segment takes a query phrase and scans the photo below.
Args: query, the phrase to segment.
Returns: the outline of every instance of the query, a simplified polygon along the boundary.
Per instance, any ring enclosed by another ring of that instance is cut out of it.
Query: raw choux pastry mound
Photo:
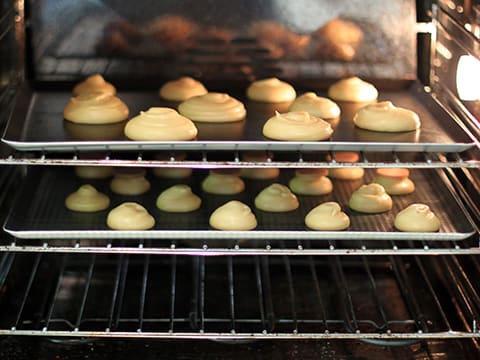
[[[144,207],[137,203],[133,202],[125,202],[110,211],[107,217],[107,226],[114,230],[147,230],[152,228],[155,224],[155,220]]]
[[[333,186],[331,180],[325,176],[329,172],[325,169],[298,169],[295,173],[295,177],[291,179],[289,183],[289,187],[294,194],[303,195],[324,195],[333,192]]]
[[[350,220],[347,214],[343,212],[339,204],[335,202],[325,202],[312,209],[305,217],[305,223],[307,227],[313,230],[328,231],[338,231],[346,229],[350,226]]]
[[[368,102],[376,100],[378,96],[378,91],[375,86],[357,77],[352,77],[343,79],[331,85],[328,91],[328,96],[334,100],[338,101],[349,102]]]
[[[289,102],[294,100],[296,96],[296,92],[294,88],[289,84],[276,78],[266,78],[268,79],[257,80],[250,84],[247,90],[247,97],[251,100],[262,102],[271,103]]]
[[[194,96],[204,95],[208,92],[204,85],[201,82],[190,77],[182,77],[178,79],[170,81],[166,83],[160,88],[159,93],[160,97],[167,100],[172,101],[183,101],[188,99]]]
[[[241,178],[239,177],[237,173],[233,173],[226,171],[210,171],[209,175],[204,179],[201,185],[204,192],[212,194],[223,195],[232,195],[237,194],[241,192],[245,189],[245,184]]]
[[[242,168],[240,171],[240,176],[244,178],[255,180],[264,180],[276,178],[279,176],[280,172],[279,168],[267,167],[262,167],[256,168]],[[269,160],[265,152],[261,152],[251,151],[242,154],[242,160],[246,162],[256,162],[254,163],[263,162],[268,162]]]
[[[429,206],[422,204],[412,204],[398,213],[395,218],[394,223],[395,228],[401,231],[408,232],[435,232],[439,230],[441,225],[440,221],[436,215],[430,210]]]
[[[73,91],[73,95],[76,96],[83,94],[96,93],[104,93],[110,95],[115,95],[116,91],[115,87],[111,84],[105,81],[101,74],[95,74],[88,77],[83,81],[79,83],[74,87]]]
[[[341,180],[354,180],[361,179],[364,175],[365,172],[363,168],[357,167],[343,167],[339,168],[330,168],[328,171],[328,177]],[[343,163],[355,163],[359,161],[359,155],[354,152],[337,152],[333,154],[333,156],[336,162]]]
[[[104,210],[110,205],[110,200],[107,195],[104,194],[97,191],[92,185],[87,184],[81,186],[78,190],[69,195],[65,200],[65,206],[70,210],[80,212],[95,212],[99,211]]]
[[[403,108],[394,106],[390,101],[385,101],[368,105],[362,108],[354,115],[353,120],[354,124],[358,127],[367,130],[381,132],[397,132],[414,131],[420,127],[420,120],[418,115],[413,111]]]
[[[75,172],[76,176],[83,179],[105,179],[113,176],[114,172],[113,167],[107,166],[75,166]]]
[[[64,118],[69,121],[81,124],[105,124],[121,122],[128,118],[129,112],[127,105],[121,101],[117,96],[100,93],[88,93],[72,97],[64,108]]]
[[[263,127],[263,135],[268,138],[275,140],[288,141],[319,141],[328,139],[333,133],[333,129],[329,123],[306,112],[290,112],[281,114],[277,112],[273,117],[269,118]]]
[[[153,107],[145,111],[141,111],[140,114],[128,121],[125,127],[124,132],[127,137],[132,140],[143,141],[186,141],[194,139],[199,132],[191,120],[179,114],[176,110],[165,107]]]
[[[110,183],[110,188],[114,193],[122,195],[129,195],[131,196],[140,195],[148,191],[151,186],[149,181],[145,177],[145,170],[138,171],[137,169],[122,169],[115,173],[113,178]]]
[[[299,97],[293,102],[289,108],[289,111],[305,111],[314,116],[326,120],[333,119],[339,117],[341,112],[340,107],[336,103],[329,99],[324,97],[320,97],[313,92],[307,92]]]
[[[409,170],[402,168],[382,168],[376,170],[376,175],[373,181],[374,183],[378,183],[384,187],[386,192],[390,195],[402,195],[409,194],[415,191],[415,187],[414,183],[409,177]]]
[[[299,202],[296,196],[291,192],[289,188],[283,185],[275,183],[263,189],[254,199],[255,207],[261,210],[269,212],[286,212],[296,210],[299,206]]]
[[[179,105],[178,110],[180,114],[194,121],[201,122],[215,122],[220,123],[242,121],[246,116],[246,110],[243,103],[225,93],[210,92],[204,95],[195,96],[186,100]]]
[[[180,185],[175,185],[165,190],[157,197],[156,204],[157,208],[163,211],[180,213],[187,212],[191,212],[197,210],[201,205],[201,198],[194,194],[189,186],[182,184],[178,184]]]
[[[190,177],[192,173],[192,168],[174,167],[157,167],[152,169],[153,174],[158,177],[162,178],[171,179],[184,179]],[[186,154],[182,152],[177,154],[173,157],[164,154],[156,156],[156,159],[166,161],[166,160],[177,161],[182,161],[186,159]]]
[[[254,229],[257,225],[257,221],[255,216],[247,205],[239,201],[233,200],[217,208],[211,215],[209,219],[209,223],[211,227],[218,230],[237,231],[245,231]]]
[[[363,185],[352,194],[349,203],[349,207],[353,210],[364,213],[368,213],[372,214],[385,212],[391,210],[393,205],[391,197],[387,194],[384,188],[380,184],[372,183],[367,185]]]

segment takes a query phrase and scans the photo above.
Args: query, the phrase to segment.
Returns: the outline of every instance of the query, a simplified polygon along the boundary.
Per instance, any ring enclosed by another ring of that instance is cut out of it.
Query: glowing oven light
[[[476,58],[470,55],[462,55],[459,59],[457,67],[456,81],[457,89],[458,94],[461,100],[470,101],[480,100],[480,61]]]

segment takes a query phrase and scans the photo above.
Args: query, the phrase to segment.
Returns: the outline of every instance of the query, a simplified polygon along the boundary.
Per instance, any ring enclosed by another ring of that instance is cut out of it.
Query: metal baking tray
[[[243,94],[230,94],[243,102],[247,109],[247,117],[245,121],[230,123],[196,123],[199,133],[195,141],[157,142],[130,141],[123,136],[125,122],[108,125],[81,125],[72,123],[63,119],[63,109],[71,95],[65,91],[34,91],[27,86],[20,93],[17,104],[4,135],[2,141],[19,151],[140,150],[258,150],[285,151],[401,151],[448,152],[461,152],[474,146],[474,142],[463,127],[432,99],[419,84],[414,83],[409,90],[393,91],[380,91],[379,100],[391,100],[395,105],[411,109],[419,114],[422,122],[421,130],[399,133],[386,133],[367,131],[355,127],[352,121],[353,115],[363,104],[345,103],[341,104],[342,115],[330,140],[317,142],[295,142],[275,141],[265,138],[262,133],[263,124],[275,111],[286,112],[290,103],[271,104],[248,101]],[[149,92],[121,92],[117,95],[128,105],[131,117],[153,106],[167,106],[175,108],[178,104],[161,100],[155,91]]]
[[[334,180],[334,190],[332,194],[321,196],[299,196],[300,209],[285,213],[269,213],[257,210],[253,205],[254,198],[259,191],[275,181],[286,185],[294,173],[290,170],[282,170],[280,177],[275,180],[263,181],[246,181],[246,190],[238,195],[230,196],[213,195],[202,192],[200,184],[207,171],[196,170],[186,181],[161,180],[148,173],[152,186],[149,192],[140,196],[122,196],[111,193],[108,180],[90,182],[98,189],[109,195],[111,199],[110,209],[126,201],[135,201],[143,205],[156,219],[155,229],[144,231],[120,231],[110,230],[106,225],[106,219],[109,209],[95,213],[78,213],[67,210],[64,205],[64,198],[87,181],[76,178],[72,168],[43,167],[29,169],[21,191],[4,226],[5,231],[18,238],[61,239],[116,239],[120,238],[153,239],[232,239],[236,240],[251,239],[301,239],[424,240],[459,240],[467,238],[475,233],[472,223],[443,173],[438,170],[412,170],[411,177],[416,185],[416,190],[413,194],[393,197],[393,210],[386,213],[371,215],[361,214],[348,209],[348,201],[351,193],[364,182],[369,182],[373,175],[373,170],[366,170],[365,180],[349,181]],[[233,199],[237,199],[249,205],[255,213],[259,226],[254,231],[221,231],[210,229],[208,222],[209,216],[217,207]],[[393,230],[394,215],[410,204],[418,202],[428,204],[441,220],[442,224],[440,231],[436,233],[406,233]],[[351,218],[351,227],[345,231],[322,232],[309,230],[304,226],[304,218],[307,212],[318,204],[327,201],[337,201]],[[163,212],[155,207],[156,198],[161,191],[176,183],[186,183],[204,200],[200,209],[192,213],[178,214]]]

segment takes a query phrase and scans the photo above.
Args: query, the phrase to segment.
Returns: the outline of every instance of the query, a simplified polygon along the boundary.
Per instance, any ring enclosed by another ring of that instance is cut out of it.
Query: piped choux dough
[[[372,183],[367,185],[363,185],[352,194],[349,203],[349,207],[353,210],[364,213],[370,213],[370,214],[386,212],[392,209],[392,201],[391,197],[387,194],[384,188],[380,184]]]
[[[209,175],[204,179],[201,185],[203,191],[211,194],[224,195],[232,195],[237,194],[241,192],[245,189],[245,184],[241,178],[235,173],[220,171],[210,171]]]
[[[269,78],[265,79],[257,80],[250,84],[247,90],[247,97],[251,100],[262,102],[270,103],[274,103],[289,102],[294,100],[296,96],[296,92],[294,88],[289,84],[276,78]]]
[[[107,226],[112,229],[117,230],[147,230],[152,228],[155,224],[155,220],[142,205],[134,202],[125,202],[110,211],[107,217]]]
[[[204,95],[195,96],[186,100],[179,105],[178,110],[180,114],[196,122],[215,122],[219,123],[234,122],[242,120],[246,117],[246,110],[243,103],[225,93],[210,92]]]
[[[199,81],[187,76],[178,79],[170,81],[166,83],[160,88],[159,93],[160,97],[167,100],[172,101],[184,101],[192,97],[206,94],[208,92],[204,85]]]
[[[174,167],[157,167],[152,169],[153,174],[158,177],[162,178],[171,179],[184,179],[190,177],[192,173],[192,168]],[[183,152],[176,154],[172,156],[164,154],[160,154],[155,157],[157,160],[161,160],[166,161],[164,160],[177,161],[182,161],[186,159],[186,154]]]
[[[180,184],[179,185],[175,185],[163,191],[157,198],[156,202],[156,206],[162,211],[179,213],[190,212],[197,210],[201,205],[201,198],[192,192],[191,188],[188,185]]]
[[[257,221],[255,216],[247,205],[239,201],[233,200],[217,208],[211,215],[209,219],[209,223],[211,227],[218,230],[237,231],[245,231],[254,229],[257,225]]]
[[[143,141],[186,141],[194,139],[197,135],[198,131],[193,122],[189,119],[179,114],[176,110],[165,107],[153,107],[145,111],[141,111],[140,114],[128,121],[125,127],[124,132],[127,137],[132,140]]]
[[[75,166],[75,172],[76,176],[83,179],[105,179],[113,176],[114,171],[113,167],[107,166]]]
[[[439,230],[441,225],[440,221],[436,215],[430,210],[429,206],[422,204],[412,204],[398,213],[395,218],[394,223],[395,228],[401,231],[408,232],[435,232]]]
[[[95,212],[105,210],[110,204],[110,200],[108,196],[104,194],[97,191],[92,185],[87,184],[79,187],[78,190],[70,194],[65,200],[65,206],[70,210],[80,212]]]
[[[291,179],[289,183],[289,187],[294,194],[303,195],[324,195],[333,192],[333,186],[331,180],[325,176],[329,172],[325,169],[298,169],[295,173],[295,177]]]
[[[110,95],[115,95],[116,91],[115,87],[111,84],[105,81],[102,75],[98,74],[95,74],[88,77],[83,81],[79,83],[74,87],[73,91],[73,95],[76,96],[83,94],[96,93],[104,93]]]
[[[350,220],[347,214],[343,212],[339,204],[335,202],[325,202],[312,209],[305,217],[305,223],[307,227],[313,230],[328,231],[338,231],[346,229],[350,226]]]
[[[365,172],[363,168],[357,167],[342,167],[340,168],[330,168],[328,171],[328,177],[341,180],[355,180],[363,178]],[[336,162],[343,163],[353,163],[358,162],[359,158],[358,154],[354,152],[337,152],[333,154],[333,156]]]
[[[324,97],[320,97],[313,92],[307,92],[299,97],[293,102],[289,108],[289,111],[305,111],[312,115],[325,120],[333,119],[339,117],[341,112],[340,107],[336,103],[329,99]]]
[[[414,183],[409,177],[409,170],[404,168],[381,168],[376,170],[376,175],[373,181],[374,183],[378,183],[384,187],[386,192],[390,195],[402,195],[409,194],[415,191],[415,187]]]
[[[279,176],[280,172],[279,168],[267,167],[262,167],[258,168],[242,168],[240,171],[240,176],[244,178],[255,180],[264,180],[276,178]],[[254,163],[263,162],[268,162],[269,160],[265,152],[250,151],[242,154],[242,160],[246,162],[256,162]]]
[[[254,199],[255,207],[261,210],[269,212],[286,212],[296,210],[299,206],[299,202],[296,196],[291,192],[289,188],[281,184],[275,183],[263,189]]]
[[[131,196],[140,195],[148,191],[151,186],[149,181],[145,177],[146,172],[143,170],[139,171],[135,169],[123,169],[123,170],[116,172],[113,178],[110,183],[110,189],[115,193],[122,195],[129,195]]]
[[[333,133],[333,129],[329,123],[306,112],[302,112],[290,112],[281,114],[277,112],[273,117],[269,118],[263,127],[263,135],[268,138],[276,140],[289,141],[319,141],[328,139]]]
[[[350,78],[343,79],[331,85],[328,91],[328,96],[334,100],[338,101],[349,102],[366,102],[375,101],[378,96],[378,91],[375,86],[357,77],[348,77]]]
[[[103,93],[85,93],[71,98],[64,109],[64,118],[69,121],[81,124],[105,124],[121,122],[128,118],[129,112],[127,105],[124,103],[116,96]]]
[[[367,130],[381,132],[398,132],[413,131],[420,128],[420,120],[418,115],[414,112],[408,109],[394,106],[391,101],[384,101],[375,104],[371,104],[361,108],[353,117],[353,122],[358,127]]]

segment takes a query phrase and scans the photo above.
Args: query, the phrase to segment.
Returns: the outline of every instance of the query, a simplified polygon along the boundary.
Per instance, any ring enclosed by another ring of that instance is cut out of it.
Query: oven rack
[[[336,257],[252,257],[244,258],[227,257],[215,258],[170,256],[166,257],[151,257],[147,255],[121,255],[113,257],[91,254],[81,256],[7,253],[1,257],[0,288],[4,289],[0,296],[4,311],[0,316],[0,334],[66,337],[82,337],[237,340],[310,339],[364,339],[384,345],[406,345],[423,339],[480,338],[478,326],[480,300],[478,284],[469,280],[480,268],[477,258],[471,257],[473,269],[464,264],[462,257],[452,256],[430,257],[405,257],[393,256],[378,258],[359,256],[354,258]],[[454,306],[459,312],[446,310]]]

